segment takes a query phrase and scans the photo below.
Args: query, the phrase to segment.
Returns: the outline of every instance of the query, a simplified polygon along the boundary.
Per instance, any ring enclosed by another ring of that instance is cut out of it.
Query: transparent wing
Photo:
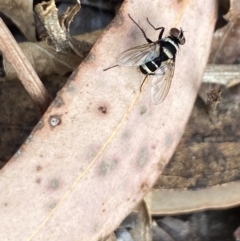
[[[152,102],[157,105],[164,101],[169,91],[174,73],[175,64],[173,59],[170,59],[164,63],[157,71],[153,77],[152,80],[151,92]]]
[[[139,66],[154,59],[160,55],[160,43],[158,42],[153,42],[155,43],[150,43],[132,48],[127,50],[121,54],[120,55],[117,61],[118,66],[119,65],[128,66]]]

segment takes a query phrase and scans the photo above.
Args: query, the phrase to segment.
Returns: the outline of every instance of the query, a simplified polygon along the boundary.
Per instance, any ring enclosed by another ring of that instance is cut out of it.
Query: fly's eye
[[[173,28],[170,30],[170,34],[173,36],[178,38],[180,34],[180,32],[177,28]]]
[[[185,44],[185,37],[184,37],[182,29],[180,30],[176,28],[172,28],[170,31],[170,34],[174,37],[178,38],[179,42],[181,45]]]
[[[180,39],[179,40],[181,45],[185,44],[185,37],[184,36]]]

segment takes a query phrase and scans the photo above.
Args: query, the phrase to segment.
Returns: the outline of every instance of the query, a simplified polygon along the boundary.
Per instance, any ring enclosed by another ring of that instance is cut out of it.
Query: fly
[[[152,76],[151,88],[151,92],[152,102],[155,104],[159,104],[164,101],[169,91],[174,73],[176,55],[178,50],[179,46],[185,44],[185,37],[182,29],[172,28],[169,32],[169,36],[162,38],[164,31],[165,27],[154,27],[147,18],[149,24],[155,31],[160,30],[159,35],[157,41],[153,41],[147,37],[146,33],[129,14],[130,19],[135,23],[142,33],[147,42],[147,44],[128,49],[119,56],[116,63],[118,64],[103,70],[105,71],[114,67],[121,66],[137,66],[144,75],[146,75],[140,87],[141,92],[143,85],[146,80],[148,76]]]

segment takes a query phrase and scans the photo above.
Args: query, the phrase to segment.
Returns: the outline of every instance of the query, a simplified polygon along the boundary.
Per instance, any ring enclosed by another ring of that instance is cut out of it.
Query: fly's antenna
[[[110,69],[118,66],[119,65],[116,65],[109,67],[103,70],[104,71],[106,71]]]

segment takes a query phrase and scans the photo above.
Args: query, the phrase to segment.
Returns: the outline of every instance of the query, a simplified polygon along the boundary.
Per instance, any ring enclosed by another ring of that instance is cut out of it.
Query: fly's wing
[[[155,105],[159,104],[164,101],[169,91],[174,73],[175,64],[173,59],[169,59],[169,60],[162,64],[159,69],[155,72],[155,74],[152,79],[151,93],[152,101]]]
[[[160,55],[160,43],[158,42],[153,42],[155,43],[150,43],[132,48],[126,51],[121,54],[120,55],[117,61],[117,64],[121,66],[139,66],[156,58]]]

